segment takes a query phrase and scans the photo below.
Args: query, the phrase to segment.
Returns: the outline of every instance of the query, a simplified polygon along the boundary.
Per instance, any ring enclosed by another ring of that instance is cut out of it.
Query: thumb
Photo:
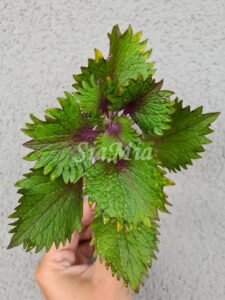
[[[36,269],[36,278],[41,276],[42,277],[44,273],[59,270],[63,270],[75,264],[76,259],[76,255],[75,255],[79,242],[79,236],[77,232],[74,232],[71,238],[71,241],[66,243],[63,247],[62,243],[57,249],[53,243],[53,245],[49,251],[49,252],[45,253],[41,259]]]

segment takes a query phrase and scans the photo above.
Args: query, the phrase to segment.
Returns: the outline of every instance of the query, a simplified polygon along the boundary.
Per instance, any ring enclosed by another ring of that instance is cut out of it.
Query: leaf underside
[[[210,125],[218,118],[218,113],[202,113],[202,106],[192,111],[187,107],[183,107],[182,101],[172,98],[173,92],[162,89],[163,81],[156,82],[153,77],[155,71],[153,62],[149,62],[151,50],[146,50],[147,40],[141,40],[141,32],[134,33],[130,25],[122,34],[117,24],[109,35],[109,53],[106,59],[100,50],[95,49],[95,57],[88,60],[88,65],[81,68],[81,73],[73,76],[75,81],[73,85],[75,91],[71,93],[66,92],[65,97],[58,99],[60,107],[47,109],[43,121],[31,114],[32,123],[27,123],[23,132],[32,139],[24,144],[33,151],[24,158],[35,162],[30,174],[25,174],[23,179],[17,183],[21,196],[18,206],[10,217],[17,220],[12,223],[12,236],[9,248],[21,245],[28,251],[34,248],[37,252],[44,248],[48,251],[54,242],[56,247],[70,239],[73,231],[82,231],[81,223],[83,204],[83,196],[88,196],[90,205],[95,202],[95,219],[92,226],[94,236],[92,242],[95,248],[95,252],[117,278],[122,278],[127,285],[137,292],[154,258],[157,247],[158,226],[155,221],[159,221],[158,212],[167,212],[168,201],[163,187],[174,184],[165,175],[164,167],[170,171],[178,171],[192,164],[192,160],[200,157],[199,153],[204,151],[203,146],[211,141],[205,136],[212,132]]]

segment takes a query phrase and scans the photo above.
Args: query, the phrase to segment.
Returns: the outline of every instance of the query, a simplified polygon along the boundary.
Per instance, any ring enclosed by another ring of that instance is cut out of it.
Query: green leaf
[[[106,82],[107,72],[107,62],[104,58],[100,50],[96,49],[95,50],[95,59],[89,59],[88,62],[88,66],[86,67],[81,67],[81,74],[75,75],[73,75],[74,78],[76,82],[73,86],[78,89],[82,84],[82,82],[90,82],[90,79],[93,74],[96,81],[96,83],[100,86],[104,86]]]
[[[174,107],[174,101],[170,101],[170,98],[173,92],[165,90],[160,90],[162,86],[163,81],[156,83],[150,75],[145,81],[141,75],[137,80],[130,80],[128,86],[116,92],[114,90],[114,94],[107,96],[111,102],[111,108],[118,110],[124,110],[125,114],[130,114],[133,119],[141,129],[145,133],[151,135],[162,135],[164,130],[168,130],[170,127],[169,123],[171,119],[170,115],[175,111]]]
[[[44,174],[48,174],[51,173],[51,179],[54,180],[62,174],[64,181],[74,183],[80,179],[86,168],[90,167],[91,161],[90,148],[89,144],[95,135],[91,127],[94,121],[81,114],[79,106],[75,98],[70,94],[66,92],[66,99],[62,98],[58,99],[61,105],[62,109],[58,108],[53,108],[46,110],[45,121],[42,121],[33,116],[31,116],[34,123],[30,124],[26,124],[27,128],[22,131],[34,139],[24,144],[35,151],[26,156],[25,159],[30,160],[37,160],[33,169],[44,168]]]
[[[90,79],[90,83],[85,81],[82,82],[82,88],[80,85],[77,89],[77,94],[76,92],[75,96],[79,103],[81,108],[85,113],[92,114],[95,116],[100,112],[101,100],[101,91],[100,87],[95,83],[95,80],[93,74]]]
[[[87,112],[95,116],[98,115],[99,119],[100,119],[99,113],[106,113],[108,110],[107,106],[108,102],[106,98],[107,91],[112,89],[111,86],[111,81],[107,75],[107,62],[104,58],[102,54],[99,50],[95,49],[95,59],[88,59],[88,67],[81,67],[82,73],[77,75],[73,76],[76,82],[73,87],[77,89],[77,92],[75,92],[76,98],[79,101],[82,111]]]
[[[90,203],[96,202],[95,214],[98,215],[103,213],[106,218],[115,218],[121,222],[126,222],[136,224],[148,218],[152,220],[158,218],[158,209],[161,211],[166,212],[165,204],[167,204],[166,197],[163,191],[163,187],[166,185],[170,185],[172,183],[164,176],[164,171],[158,168],[155,161],[152,159],[148,161],[136,160],[134,158],[130,160],[120,160],[115,164],[98,161],[86,172],[86,188],[85,193],[89,195],[89,199]]]
[[[133,125],[132,121],[125,117],[118,117],[114,119],[113,123],[108,126],[107,130],[103,133],[98,135],[96,139],[96,147],[100,153],[99,152],[99,156],[105,157],[108,161],[113,160],[117,158],[125,158],[127,149],[133,147],[137,143],[141,141],[136,131],[132,126]]]
[[[82,194],[82,180],[81,180],[75,184],[65,184],[62,179],[57,179],[56,181],[52,182],[48,176],[44,176],[40,170],[34,170],[33,172],[25,175],[25,179],[17,182],[17,186],[20,188],[19,193],[21,193],[20,203],[15,212],[9,218],[18,218],[18,220],[10,225],[15,226],[10,232],[14,234],[8,247],[11,248],[23,244],[23,247],[28,251],[35,247],[36,247],[36,253],[45,247],[48,251],[53,243],[58,247],[61,242],[65,245],[66,239],[70,240],[72,234],[74,230],[80,231],[83,205]]]
[[[202,145],[212,142],[205,136],[213,131],[209,127],[218,117],[219,113],[210,113],[202,114],[202,107],[199,107],[192,111],[191,112],[189,106],[182,108],[182,101],[176,100],[176,106],[175,104],[176,111],[172,116],[171,114],[172,122],[170,123],[171,129],[167,130],[162,137],[155,138],[155,143],[154,150],[155,148],[155,153],[160,162],[161,162],[162,166],[174,171],[178,170],[182,167],[186,169],[188,165],[192,165],[192,159],[200,158],[199,152],[203,152],[205,150]]]
[[[163,135],[164,131],[170,128],[171,117],[170,116],[174,111],[174,106],[173,108],[174,103],[173,101],[169,101],[170,97],[173,93],[169,91],[164,90],[160,91],[153,91],[143,98],[141,102],[136,111],[131,111],[131,116],[141,129],[145,133],[151,135]]]
[[[143,76],[139,75],[138,74],[138,78],[136,80],[132,79],[129,79],[128,84],[128,85],[124,87],[120,87],[119,89],[113,89],[110,91],[112,92],[107,95],[109,100],[110,100],[110,109],[118,111],[131,108],[134,106],[134,109],[139,104],[141,99],[142,99],[151,92],[156,90],[160,90],[163,84],[163,81],[157,82],[153,79],[151,75],[145,80],[144,81]]]
[[[118,158],[124,158],[126,155],[126,150],[121,142],[117,140],[117,138],[107,133],[102,133],[104,134],[100,134],[96,139],[96,146],[97,152],[96,154],[98,159],[110,161],[114,161]]]
[[[115,220],[111,220],[104,224],[102,217],[100,216],[94,220],[92,227],[94,235],[92,243],[95,247],[95,255],[97,255],[105,262],[106,266],[110,266],[113,274],[115,274],[118,278],[122,277],[126,285],[130,285],[133,290],[138,291],[141,283],[143,283],[143,276],[147,274],[148,268],[152,265],[152,261],[155,256],[155,251],[157,251],[157,232],[156,225],[153,221],[147,226],[142,223],[136,225],[129,229],[127,225],[121,224]]]
[[[147,62],[151,54],[151,50],[149,51],[145,51],[147,44],[147,40],[141,41],[142,32],[138,32],[134,34],[130,25],[122,35],[118,26],[119,25],[113,26],[112,33],[108,34],[110,42],[110,48],[108,62],[108,74],[116,85],[125,85],[128,83],[128,79],[136,79],[140,73],[145,80],[149,75],[154,73],[155,71],[153,68],[154,63]]]

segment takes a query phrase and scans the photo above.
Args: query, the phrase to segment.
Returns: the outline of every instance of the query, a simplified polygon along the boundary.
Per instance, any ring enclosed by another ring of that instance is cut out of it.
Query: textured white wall
[[[9,251],[5,249],[9,240],[7,216],[16,205],[18,198],[13,184],[30,166],[20,158],[27,152],[21,145],[26,139],[19,130],[28,119],[28,113],[33,112],[40,116],[44,108],[54,105],[56,97],[62,95],[64,90],[71,90],[72,74],[78,72],[80,65],[85,65],[88,57],[92,56],[94,46],[107,53],[108,42],[106,34],[116,22],[124,29],[130,22],[136,30],[143,30],[145,38],[149,38],[154,51],[154,58],[158,69],[157,78],[165,78],[165,87],[175,91],[177,95],[193,107],[204,105],[206,111],[225,111],[225,0],[219,0],[142,0],[136,1],[112,0],[41,0],[37,1],[27,0],[0,0],[0,149],[1,153],[0,160],[0,226],[1,230],[0,253],[0,299],[9,300],[42,299],[33,279],[33,273],[38,257],[34,254],[25,252],[20,248]],[[225,123],[223,113],[214,126],[215,132],[211,137],[214,142],[208,147],[203,159],[195,162],[194,166],[187,171],[171,175],[177,185],[168,191],[172,204],[171,215],[163,215],[161,223],[160,252],[147,280],[137,299],[171,300],[225,300],[225,225],[224,178],[225,148],[224,143]]]

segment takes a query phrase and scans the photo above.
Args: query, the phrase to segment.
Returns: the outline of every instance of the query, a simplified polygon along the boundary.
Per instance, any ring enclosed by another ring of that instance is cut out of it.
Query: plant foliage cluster
[[[64,98],[58,98],[60,107],[47,109],[43,121],[31,114],[31,120],[22,131],[31,138],[25,145],[32,150],[24,159],[35,162],[33,168],[16,184],[19,188],[18,192],[21,196],[18,206],[10,217],[18,219],[12,225],[12,237],[9,248],[22,244],[27,251],[35,248],[37,252],[44,248],[48,251],[53,243],[57,246],[69,239],[74,230],[81,231],[83,196],[88,195],[90,204],[96,202],[95,219],[92,225],[93,235],[92,243],[95,247],[95,255],[99,256],[118,278],[122,277],[125,283],[137,291],[154,258],[157,249],[158,219],[158,212],[167,212],[168,201],[163,187],[173,184],[165,175],[165,170],[178,171],[192,164],[192,160],[200,157],[200,153],[204,151],[203,145],[210,143],[207,135],[213,131],[208,126],[217,119],[218,113],[202,113],[202,107],[191,110],[189,106],[184,106],[182,101],[174,97],[173,92],[162,89],[163,81],[156,82],[153,78],[155,71],[153,62],[149,62],[152,50],[146,50],[147,40],[141,40],[142,32],[134,33],[131,26],[122,34],[118,26],[114,26],[112,32],[108,35],[110,44],[109,54],[106,60],[100,51],[95,49],[95,59],[88,59],[88,67],[81,67],[81,73],[74,76],[74,92],[70,93],[66,92]],[[144,152],[147,148],[152,150],[151,158],[145,159],[134,157],[137,149]],[[105,160],[93,159],[93,149],[97,151],[105,150]],[[127,149],[129,150],[129,159],[125,158]],[[82,153],[79,147],[82,142]]]

